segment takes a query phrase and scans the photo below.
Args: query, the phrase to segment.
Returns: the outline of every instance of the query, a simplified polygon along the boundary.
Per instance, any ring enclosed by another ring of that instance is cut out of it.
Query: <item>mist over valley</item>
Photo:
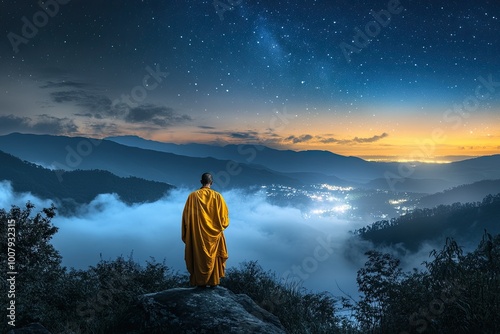
[[[13,134],[0,137],[0,148],[11,154],[3,157],[1,193],[1,205],[4,209],[30,201],[40,209],[54,203],[60,209],[53,221],[59,229],[52,242],[61,253],[66,267],[85,268],[103,259],[112,259],[118,256],[131,256],[141,263],[152,257],[179,272],[185,272],[182,242],[180,238],[180,220],[187,195],[198,187],[201,173],[211,170],[217,182],[213,187],[225,197],[230,213],[230,227],[225,231],[229,253],[228,267],[237,266],[244,261],[257,261],[265,270],[273,270],[282,279],[300,282],[307,288],[317,291],[329,291],[336,295],[346,292],[356,296],[356,271],[367,261],[364,252],[371,249],[383,250],[401,258],[403,269],[419,268],[432,249],[440,246],[449,233],[473,247],[481,237],[462,229],[450,230],[450,225],[429,231],[429,225],[421,224],[422,231],[410,235],[411,245],[383,230],[398,218],[421,209],[453,204],[452,199],[480,202],[488,195],[496,195],[499,181],[486,179],[500,176],[499,157],[495,156],[444,165],[415,166],[415,174],[439,177],[431,188],[429,179],[401,178],[396,181],[382,177],[397,173],[398,164],[377,163],[320,152],[288,152],[257,146],[202,147],[201,151],[184,156],[179,149],[174,153],[153,149],[153,144],[163,149],[167,144],[149,142],[148,147],[132,147],[112,141],[81,138]],[[499,232],[498,224],[492,224],[491,219],[498,221],[499,211],[495,209],[486,221],[469,221],[476,231]],[[373,224],[377,226],[377,236],[358,232]],[[458,179],[478,182],[461,184],[458,188],[441,189],[447,184],[459,184]],[[282,156],[265,164],[268,154]],[[406,187],[406,192],[391,186],[391,182]],[[355,174],[358,168],[369,173]],[[203,156],[202,152],[213,154],[217,157]],[[330,165],[335,172],[327,173]],[[40,177],[28,177],[40,173]],[[368,174],[374,179],[366,180]]]

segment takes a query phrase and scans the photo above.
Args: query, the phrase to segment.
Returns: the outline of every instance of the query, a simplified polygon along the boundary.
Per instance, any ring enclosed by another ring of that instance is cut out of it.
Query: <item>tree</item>
[[[389,308],[391,301],[395,299],[402,274],[399,266],[400,261],[389,254],[384,254],[378,251],[372,250],[365,253],[369,258],[364,267],[357,271],[357,282],[359,287],[359,291],[363,294],[355,307],[356,311],[356,316],[364,333],[386,333],[391,332],[389,324],[390,319]]]
[[[2,306],[15,302],[16,312],[16,327],[34,321],[39,321],[55,316],[50,310],[59,307],[62,300],[58,287],[65,270],[61,266],[61,256],[49,241],[58,230],[50,221],[55,215],[56,209],[53,205],[32,216],[34,205],[28,201],[24,209],[14,206],[8,212],[0,208],[0,217],[1,231],[0,246],[2,250],[0,261],[1,268],[8,268],[9,271],[1,270],[0,278],[7,291],[13,290],[13,294],[2,294]]]

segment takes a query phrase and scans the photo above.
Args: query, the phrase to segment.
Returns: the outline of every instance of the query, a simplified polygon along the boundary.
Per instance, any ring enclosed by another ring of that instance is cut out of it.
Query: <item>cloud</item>
[[[59,118],[47,115],[46,114],[38,115],[36,121],[28,117],[21,117],[10,114],[12,115],[0,116],[0,133],[23,132],[42,134],[72,134],[78,132],[78,127],[71,119],[65,118]]]
[[[350,267],[342,249],[344,240],[350,236],[348,229],[353,226],[334,218],[315,221],[305,218],[299,209],[288,207],[281,207],[268,203],[265,195],[235,190],[223,193],[230,211],[230,226],[225,232],[229,253],[228,267],[237,266],[242,262],[256,260],[267,270],[273,269],[279,276],[287,276],[294,280],[304,279],[304,285],[311,289],[326,290],[335,288],[331,284],[336,278],[345,288],[349,283],[351,292],[355,287],[355,274]],[[104,259],[113,259],[117,256],[133,254],[135,260],[142,262],[152,256],[160,261],[165,259],[167,266],[185,273],[185,264],[183,260],[184,245],[180,239],[180,223],[183,207],[190,190],[178,189],[162,200],[152,203],[129,206],[124,204],[114,195],[100,195],[91,203],[82,207],[75,217],[55,217],[54,222],[60,229],[53,242],[63,256],[64,265],[84,268],[97,262],[101,253]],[[317,268],[309,267],[318,250],[325,259],[317,262]],[[293,271],[294,266],[301,270],[296,276]],[[340,265],[345,265],[347,271],[342,270]]]
[[[53,101],[60,104],[71,103],[83,108],[85,112],[73,114],[76,116],[87,118],[93,118],[105,121],[109,119],[115,120],[119,119],[129,123],[144,126],[151,130],[161,127],[162,128],[175,125],[192,120],[190,116],[176,113],[172,108],[160,105],[150,104],[144,104],[136,106],[130,106],[123,102],[114,103],[111,99],[106,96],[81,89],[71,90],[52,92],[50,94]],[[84,87],[87,85],[74,82],[66,82],[64,83],[49,83],[43,87]]]
[[[181,123],[192,120],[190,116],[186,115],[180,115],[174,112],[172,108],[150,104],[146,104],[133,108],[131,108],[128,113],[125,117],[125,121],[131,123],[147,123],[163,127],[175,125]]]
[[[95,115],[91,113],[75,113],[74,115],[76,116],[88,118],[92,118],[96,116]]]
[[[361,138],[355,137],[352,141],[352,142],[359,143],[370,143],[378,141],[389,136],[385,132],[380,135],[376,135],[372,137],[368,138]]]
[[[286,140],[284,141],[291,141],[294,143],[301,143],[311,141],[309,140],[313,139],[313,136],[306,134],[307,135],[303,135],[296,137],[298,136],[292,135],[288,137],[284,139]]]
[[[375,135],[368,138],[364,138],[356,137],[352,139],[338,139],[334,137],[330,136],[314,136],[307,134],[296,136],[298,135],[290,135],[282,140],[286,142],[291,142],[295,144],[299,143],[314,142],[318,142],[324,144],[332,144],[332,143],[348,145],[362,143],[370,143],[378,141],[388,136],[385,132],[380,135]]]
[[[254,140],[259,139],[258,132],[252,131],[248,130],[250,131],[242,132],[233,132],[229,133],[229,136],[232,138],[239,139]]]
[[[103,95],[91,93],[83,90],[70,90],[66,91],[51,92],[50,94],[53,101],[59,103],[63,103],[72,102],[88,111],[93,112],[103,113],[107,115],[115,116],[115,111],[112,105],[112,101],[107,97]]]
[[[0,132],[4,133],[7,131],[18,131],[22,132],[31,127],[31,119],[27,117],[20,117],[10,114],[12,115],[8,115],[4,116],[0,115]]]
[[[63,81],[59,82],[47,81],[48,82],[44,85],[40,86],[40,88],[63,88],[67,87],[78,88],[84,88],[89,87],[89,85],[85,83],[78,82],[72,81]]]
[[[93,135],[95,137],[100,137],[104,133],[108,136],[116,135],[120,135],[122,134],[122,130],[117,124],[104,122],[100,122],[98,123],[94,123],[86,124],[86,127],[89,129],[89,133]]]
[[[343,141],[341,140],[339,140],[332,137],[328,138],[320,137],[322,136],[318,136],[316,137],[319,141],[320,142],[325,144],[338,143]]]
[[[66,118],[58,118],[44,114],[38,116],[38,121],[33,124],[32,129],[35,133],[59,134],[63,134],[74,133],[78,132],[78,127],[74,124],[73,120]]]
[[[256,141],[260,141],[261,139],[258,132],[250,130],[246,130],[248,131],[203,131],[203,133],[214,135],[222,136],[231,139],[242,139],[248,142]],[[208,129],[211,127],[204,127],[204,129]]]
[[[350,232],[365,225],[364,220],[356,221],[330,216],[312,216],[303,212],[308,208],[299,209],[291,206],[282,207],[269,203],[265,193],[240,190],[222,192],[229,209],[230,224],[225,233],[229,255],[227,267],[236,267],[244,261],[258,261],[265,271],[272,270],[280,278],[288,277],[289,281],[300,281],[305,288],[317,291],[329,291],[338,297],[343,294],[336,285],[353,297],[357,296],[356,272],[368,261],[363,252],[375,248],[371,243],[361,240]],[[56,215],[52,222],[60,229],[51,242],[63,257],[63,266],[85,269],[98,263],[101,257],[106,260],[112,260],[119,256],[128,256],[132,254],[135,261],[143,263],[152,257],[161,262],[165,260],[166,265],[175,271],[186,273],[180,227],[183,208],[190,189],[176,189],[159,201],[128,206],[113,194],[99,194],[91,203],[81,206],[76,214],[69,216]],[[0,182],[0,208],[9,209],[12,204],[22,207],[29,201],[35,204],[37,211],[50,205],[50,201],[37,199],[30,194],[14,194],[9,182]],[[408,254],[402,260],[403,271],[421,267],[421,262],[428,259],[429,251],[441,246],[424,244],[418,253]],[[378,250],[398,255],[395,248],[379,248]]]
[[[272,139],[270,140],[276,140],[281,138],[278,134],[268,131],[267,130],[266,135],[270,138]]]
[[[45,207],[50,207],[52,202],[49,200],[42,200],[36,197],[29,193],[25,193],[19,194],[14,192],[11,183],[8,181],[2,180],[4,181],[0,181],[0,209],[9,210],[13,204],[21,208],[25,207],[25,204],[29,201],[34,204],[37,209],[41,209]]]
[[[301,280],[306,288],[318,291],[329,290],[338,295],[336,283],[351,294],[356,295],[356,273],[359,263],[354,263],[345,256],[345,241],[352,237],[348,230],[358,227],[348,222],[333,217],[312,219],[308,218],[298,208],[277,206],[269,203],[265,194],[238,190],[222,192],[229,209],[230,225],[225,232],[229,254],[228,267],[236,267],[244,261],[258,261],[265,271],[272,270],[281,278],[287,277],[293,281]],[[63,266],[84,269],[97,264],[101,257],[106,260],[112,260],[121,255],[126,257],[132,253],[135,261],[143,263],[152,257],[159,261],[165,260],[167,267],[185,274],[184,245],[181,240],[180,228],[182,212],[186,199],[191,190],[177,189],[157,202],[129,206],[120,201],[116,195],[104,194],[97,196],[90,204],[81,206],[73,216],[56,215],[52,222],[60,229],[51,242],[63,257]],[[2,182],[0,186],[0,206],[7,210],[12,205],[24,206],[27,201],[34,202],[37,211],[50,205],[50,201],[42,201],[29,194],[14,194],[8,182]],[[360,258],[353,245],[350,253],[352,258]]]
[[[318,141],[325,144],[335,143],[340,144],[348,144],[367,143],[371,143],[376,142],[384,138],[388,137],[388,134],[384,132],[380,135],[375,135],[371,137],[366,138],[362,138],[356,137],[352,139],[338,139],[331,137],[327,137],[317,136]]]

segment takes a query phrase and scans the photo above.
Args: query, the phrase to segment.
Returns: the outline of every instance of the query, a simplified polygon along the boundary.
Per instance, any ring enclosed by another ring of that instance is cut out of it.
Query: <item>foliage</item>
[[[64,278],[64,294],[69,297],[65,325],[62,332],[72,331],[78,333],[107,333],[112,332],[114,327],[120,323],[126,315],[128,307],[132,304],[138,295],[159,291],[175,287],[183,286],[187,281],[187,277],[171,271],[164,263],[159,263],[152,259],[142,266],[135,262],[131,256],[127,259],[121,256],[112,261],[101,260],[96,266],[91,266],[86,270],[70,270]]]
[[[357,281],[362,297],[356,306],[357,319],[363,332],[368,333],[374,333],[375,329],[379,329],[381,333],[391,332],[389,324],[390,318],[390,314],[389,309],[391,301],[394,297],[397,285],[400,281],[401,273],[399,266],[400,261],[389,254],[383,254],[377,251],[370,251],[366,253],[369,259],[364,268],[359,270],[357,276]]]
[[[2,293],[1,300],[4,306],[11,301],[15,301],[16,313],[16,324],[35,321],[44,318],[51,322],[59,320],[58,315],[52,311],[59,308],[62,296],[58,293],[58,280],[63,274],[65,269],[61,267],[61,257],[50,242],[53,235],[57,232],[57,228],[52,225],[50,220],[55,214],[55,206],[44,209],[33,217],[32,212],[34,205],[28,202],[24,209],[14,206],[8,212],[0,208],[1,237],[0,242],[2,257],[0,257],[0,265],[3,270],[0,273],[0,278],[2,286],[2,291],[11,291],[7,284],[7,278],[15,276],[15,298],[8,298],[7,293]],[[9,267],[7,252],[15,252],[15,260]],[[7,233],[9,221],[15,223],[13,229],[9,230],[10,234]],[[9,245],[7,236],[16,238],[14,242]],[[8,272],[17,272],[15,275],[8,275]],[[9,271],[4,270],[10,267]],[[2,322],[4,327],[6,322]]]
[[[500,234],[494,237],[486,232],[476,250],[465,255],[457,242],[449,237],[442,249],[432,251],[430,255],[434,260],[425,263],[425,270],[401,274],[396,260],[389,255],[373,251],[367,253],[369,260],[364,267],[358,271],[358,282],[361,290],[364,294],[358,303],[354,306],[363,333],[498,333],[500,329],[500,267]]]
[[[243,262],[239,268],[230,268],[227,272],[227,277],[222,280],[221,284],[235,293],[242,293],[246,294],[262,307],[277,316],[289,333],[341,333],[340,319],[335,314],[337,300],[327,292],[317,293],[307,292],[296,283],[286,282],[280,282],[274,272],[265,272],[256,261]]]
[[[186,277],[173,272],[163,263],[159,263],[152,259],[142,266],[135,262],[130,255],[128,261],[121,256],[111,262],[102,260],[96,265],[84,270],[67,269],[61,266],[61,256],[49,241],[58,230],[50,221],[55,215],[55,206],[45,209],[33,217],[32,213],[34,205],[28,202],[25,209],[13,206],[10,211],[0,210],[0,220],[2,231],[0,242],[2,254],[7,254],[7,229],[9,220],[16,220],[15,230],[16,236],[15,244],[16,258],[15,269],[17,273],[15,298],[16,308],[16,328],[34,322],[40,322],[54,333],[108,333],[124,313],[125,309],[137,295],[180,286],[188,282]],[[2,291],[7,291],[7,270],[0,273],[2,284]],[[0,262],[1,268],[7,268],[8,257],[2,256]],[[7,294],[2,293],[1,298],[2,305],[6,306],[9,302]],[[9,329],[4,321],[0,331],[5,332]]]

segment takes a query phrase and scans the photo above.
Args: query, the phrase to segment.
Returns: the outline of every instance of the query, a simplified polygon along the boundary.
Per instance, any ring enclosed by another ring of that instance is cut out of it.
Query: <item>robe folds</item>
[[[190,285],[194,286],[207,285],[219,285],[220,279],[225,276],[225,263],[228,258],[225,237],[223,232],[229,225],[228,209],[224,199],[221,194],[209,188],[201,188],[189,194],[184,208],[182,218],[182,240],[185,244],[185,260],[187,269],[190,274]]]

